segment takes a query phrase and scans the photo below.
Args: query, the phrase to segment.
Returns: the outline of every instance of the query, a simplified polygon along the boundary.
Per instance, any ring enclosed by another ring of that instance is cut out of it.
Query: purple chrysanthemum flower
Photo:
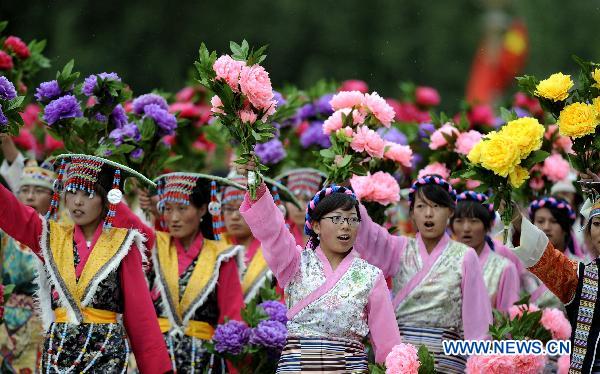
[[[50,102],[45,108],[43,118],[45,122],[51,125],[58,121],[62,119],[82,117],[83,115],[80,104],[76,97],[72,95],[66,95]]]
[[[421,123],[423,124],[419,124],[418,134],[420,138],[429,138],[433,132],[435,132],[436,129],[434,125],[430,123]]]
[[[0,76],[0,98],[4,100],[11,100],[15,98],[16,98],[17,94],[16,90],[12,82],[9,81],[6,77],[2,76]]]
[[[97,113],[94,115],[94,119],[99,122],[104,123],[106,123],[108,121],[108,117],[107,116],[102,114],[103,113]]]
[[[57,80],[50,80],[52,81],[43,82],[37,87],[35,97],[38,102],[47,102],[55,99],[59,97],[62,92]]]
[[[140,96],[134,100],[133,99],[132,106],[134,114],[143,115],[145,112],[145,107],[151,104],[155,104],[166,111],[168,111],[168,105],[166,101],[162,96],[155,94],[149,93],[151,94],[145,94]]]
[[[8,119],[4,114],[2,110],[2,106],[0,103],[0,125],[2,126],[6,126],[8,123]]]
[[[287,103],[287,101],[280,92],[274,90],[273,93],[274,97],[273,97],[274,99],[277,103],[276,107],[279,108]]]
[[[332,94],[326,94],[321,97],[314,102],[314,105],[316,114],[321,115],[326,117],[331,115],[334,112],[331,106],[330,102],[334,95]]]
[[[128,118],[126,113],[124,109],[121,104],[118,104],[113,110],[110,116],[109,115],[109,120],[118,128],[125,126],[128,122]]]
[[[302,134],[300,138],[300,143],[303,148],[307,148],[313,145],[317,145],[322,148],[327,148],[331,146],[331,143],[328,135],[324,134],[322,128],[322,121],[313,121],[309,126]]]
[[[153,119],[159,127],[159,136],[172,135],[177,127],[177,120],[175,116],[167,111],[157,104],[149,104],[144,107],[144,116]]]
[[[382,127],[377,130],[378,134],[385,140],[399,144],[405,145],[409,144],[407,138],[402,132],[395,128],[391,127],[389,129]]]
[[[93,95],[95,90],[97,86],[97,79],[99,78],[103,80],[121,81],[121,78],[115,73],[108,73],[104,72],[99,74],[93,74],[89,76],[85,79],[83,84],[82,91],[85,95],[89,97]]]
[[[271,300],[269,301],[265,301],[258,305],[263,308],[263,309],[269,317],[269,319],[283,323],[285,325],[288,320],[286,315],[287,311],[286,307],[282,302],[276,301]]]
[[[256,144],[255,149],[254,149],[261,162],[265,164],[275,164],[279,162],[285,158],[286,153],[280,140],[275,138],[267,142],[263,143]]]
[[[250,335],[250,343],[267,347],[279,349],[283,348],[285,344],[287,336],[287,330],[285,325],[280,322],[268,320],[270,321],[261,321],[258,326],[252,329]]]
[[[130,156],[134,159],[136,160],[141,158],[144,154],[143,149],[139,148],[136,149],[130,153]]]
[[[113,139],[115,145],[118,146],[122,144],[125,138],[130,138],[137,142],[141,141],[141,135],[139,130],[137,126],[133,123],[129,123],[122,127],[117,128],[110,132],[109,138]]]
[[[521,118],[531,116],[531,114],[525,109],[518,107],[514,107],[511,109],[513,109],[517,116],[517,118]]]
[[[316,110],[315,106],[311,103],[309,103],[304,105],[298,109],[295,116],[298,122],[300,122],[304,120],[315,116],[316,114]]]
[[[233,320],[221,325],[216,328],[213,338],[216,350],[221,353],[225,352],[233,354],[237,354],[241,353],[245,345],[248,343],[250,332],[249,328],[243,323],[238,321]]]

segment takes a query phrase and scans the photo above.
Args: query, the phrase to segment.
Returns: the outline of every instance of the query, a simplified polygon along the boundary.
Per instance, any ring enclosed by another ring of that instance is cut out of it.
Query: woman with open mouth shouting
[[[403,341],[419,346],[425,344],[434,357],[436,370],[445,373],[464,373],[466,357],[444,355],[442,340],[482,339],[487,336],[489,325],[492,321],[490,301],[478,261],[477,253],[471,248],[450,238],[446,229],[455,209],[456,195],[450,184],[438,175],[429,175],[417,179],[412,185],[409,196],[410,204],[410,214],[418,232],[415,238],[393,235],[370,219],[365,208],[361,205],[360,212],[363,221],[358,229],[355,248],[370,263],[382,269],[384,276],[392,278],[393,305]]]
[[[353,372],[368,373],[367,359],[362,340],[369,334],[373,344],[376,362],[381,363],[400,339],[386,283],[381,270],[361,259],[353,248],[361,218],[356,197],[349,189],[332,185],[319,191],[310,201],[307,208],[305,230],[310,239],[305,249],[296,245],[295,239],[286,226],[282,213],[275,204],[264,182],[257,192],[257,199],[252,201],[247,193],[239,210],[255,235],[262,243],[265,259],[285,292],[285,300],[288,307],[288,337],[279,362],[277,373],[314,371],[318,372],[341,373]],[[238,173],[244,175],[255,168],[254,163],[238,166]]]
[[[469,191],[465,191],[457,196],[457,204],[455,212],[450,221],[451,228],[456,240],[474,249],[478,255],[482,273],[491,301],[491,306],[505,313],[519,299],[520,281],[518,270],[512,261],[505,257],[497,251],[499,243],[495,243],[489,235],[495,219],[495,213],[492,204],[487,204],[488,197],[484,194]]]

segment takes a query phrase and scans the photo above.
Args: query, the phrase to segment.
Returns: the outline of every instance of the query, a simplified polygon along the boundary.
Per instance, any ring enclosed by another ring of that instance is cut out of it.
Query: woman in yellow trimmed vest
[[[0,228],[17,240],[30,247],[40,260],[38,270],[38,294],[46,335],[39,369],[41,373],[68,372],[118,373],[126,371],[130,344],[142,373],[164,373],[170,371],[167,351],[158,326],[142,268],[144,244],[144,238],[137,230],[116,228],[115,213],[122,196],[121,190],[123,174],[135,176],[151,184],[151,182],[136,172],[114,162],[93,156],[69,154],[58,156],[55,161],[60,164],[50,209],[46,219],[40,217],[36,211],[22,204],[6,189],[0,186],[0,206],[5,214],[0,215]],[[60,198],[63,192],[66,206],[75,224],[62,224],[55,221]]]
[[[211,340],[216,325],[224,323],[228,319],[241,320],[240,312],[243,306],[243,300],[238,270],[243,248],[218,240],[222,225],[220,221],[220,205],[217,194],[217,182],[232,185],[236,188],[244,189],[239,185],[211,175],[188,173],[171,173],[157,177],[158,193],[158,210],[161,214],[161,224],[168,232],[157,231],[156,244],[152,254],[153,272],[150,276],[150,284],[159,323],[169,350],[173,370],[179,373],[221,373],[226,369],[223,360],[207,353],[203,342]]]
[[[5,304],[4,322],[0,327],[0,372],[36,372],[43,342],[42,325],[35,307],[34,296],[36,289],[35,281],[37,260],[32,250],[0,230],[0,257],[1,265],[0,272],[3,283],[15,285],[15,289]],[[39,167],[33,159],[24,167],[20,180],[18,181],[16,195],[21,202],[33,208],[40,214],[45,214],[50,207],[53,186],[56,175],[49,167]]]

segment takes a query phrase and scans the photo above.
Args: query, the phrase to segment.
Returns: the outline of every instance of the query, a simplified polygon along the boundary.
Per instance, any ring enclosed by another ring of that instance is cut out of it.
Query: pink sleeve
[[[220,313],[218,323],[221,324],[225,323],[225,318],[241,321],[241,309],[244,307],[242,289],[237,264],[234,257],[221,264],[217,286],[217,299]]]
[[[408,243],[408,239],[403,236],[392,235],[384,228],[372,221],[365,208],[361,203],[360,208],[361,221],[356,238],[355,247],[363,259],[367,261],[371,264],[380,268],[386,278],[395,276],[399,269],[400,265],[400,258]]]
[[[282,214],[275,204],[269,191],[265,189],[264,194],[257,193],[257,201],[251,203],[248,193],[245,194],[244,200],[240,208],[240,212],[253,233],[254,237],[260,241],[262,246],[265,259],[269,267],[274,274],[283,289],[299,269],[301,247],[297,246],[294,237],[287,228]]]
[[[126,330],[141,373],[165,373],[171,371],[171,363],[163,336],[160,330],[142,267],[142,257],[137,247],[133,245],[121,264],[120,275],[124,300],[124,308],[123,319]]]
[[[147,240],[144,244],[147,251],[146,256],[150,257],[151,250],[154,246],[155,238],[154,230],[143,222],[123,201],[117,205],[116,214],[114,218],[113,225],[114,227],[130,229],[135,229],[141,232]]]
[[[42,258],[40,245],[39,243],[42,232],[42,220],[36,210],[20,202],[12,192],[0,184],[0,198],[2,210],[0,214],[0,228],[7,234],[16,240],[30,248],[38,257]]]
[[[375,353],[375,361],[382,364],[393,347],[401,342],[399,330],[391,300],[391,296],[383,275],[380,275],[375,284],[369,296],[368,307],[368,323],[370,331],[370,337]]]
[[[519,300],[520,280],[517,270],[513,263],[509,262],[503,271],[499,283],[496,298],[495,307],[502,312],[507,312],[510,307],[517,301]]]
[[[488,336],[489,326],[492,322],[492,315],[490,299],[482,276],[477,254],[473,249],[469,248],[464,257],[462,267],[462,271],[463,275],[461,283],[462,297],[462,314],[464,335],[465,339],[484,339]]]

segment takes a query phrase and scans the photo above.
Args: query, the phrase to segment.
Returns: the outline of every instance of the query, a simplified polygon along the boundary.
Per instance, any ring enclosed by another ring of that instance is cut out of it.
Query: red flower
[[[18,135],[13,137],[14,144],[20,148],[28,151],[31,150],[36,150],[37,143],[36,139],[31,132],[24,128],[20,130]]]
[[[441,100],[438,92],[435,88],[422,86],[416,88],[415,94],[415,98],[416,104],[422,107],[428,107],[440,105],[439,104]]]
[[[184,118],[196,118],[200,116],[200,109],[193,104],[189,102],[177,102],[170,105],[169,110],[172,113],[180,112],[179,117]]]
[[[47,134],[45,135],[44,144],[44,148],[47,154],[49,154],[56,150],[65,148],[64,147],[64,143],[61,141],[54,138],[51,135]]]
[[[488,105],[484,104],[479,104],[481,105],[476,105],[472,107],[471,111],[467,115],[467,117],[472,126],[481,125],[485,125],[489,126],[493,125],[494,121],[494,115],[492,107]]]
[[[30,129],[38,122],[39,114],[41,110],[39,106],[36,104],[28,104],[25,108],[23,112],[20,113],[21,116],[24,122],[25,128]]]
[[[195,91],[193,87],[185,87],[179,91],[176,95],[176,100],[179,102],[186,102],[191,101],[194,95],[195,95]]]
[[[12,57],[5,52],[4,51],[0,51],[0,69],[3,70],[10,70],[14,67]]]
[[[366,93],[369,91],[367,83],[361,80],[347,80],[343,82],[342,82],[341,86],[339,90],[340,91],[358,91],[362,93]]]
[[[12,50],[18,57],[22,59],[26,59],[30,56],[30,52],[27,46],[19,37],[13,36],[9,36],[4,43],[4,47],[8,50]]]

